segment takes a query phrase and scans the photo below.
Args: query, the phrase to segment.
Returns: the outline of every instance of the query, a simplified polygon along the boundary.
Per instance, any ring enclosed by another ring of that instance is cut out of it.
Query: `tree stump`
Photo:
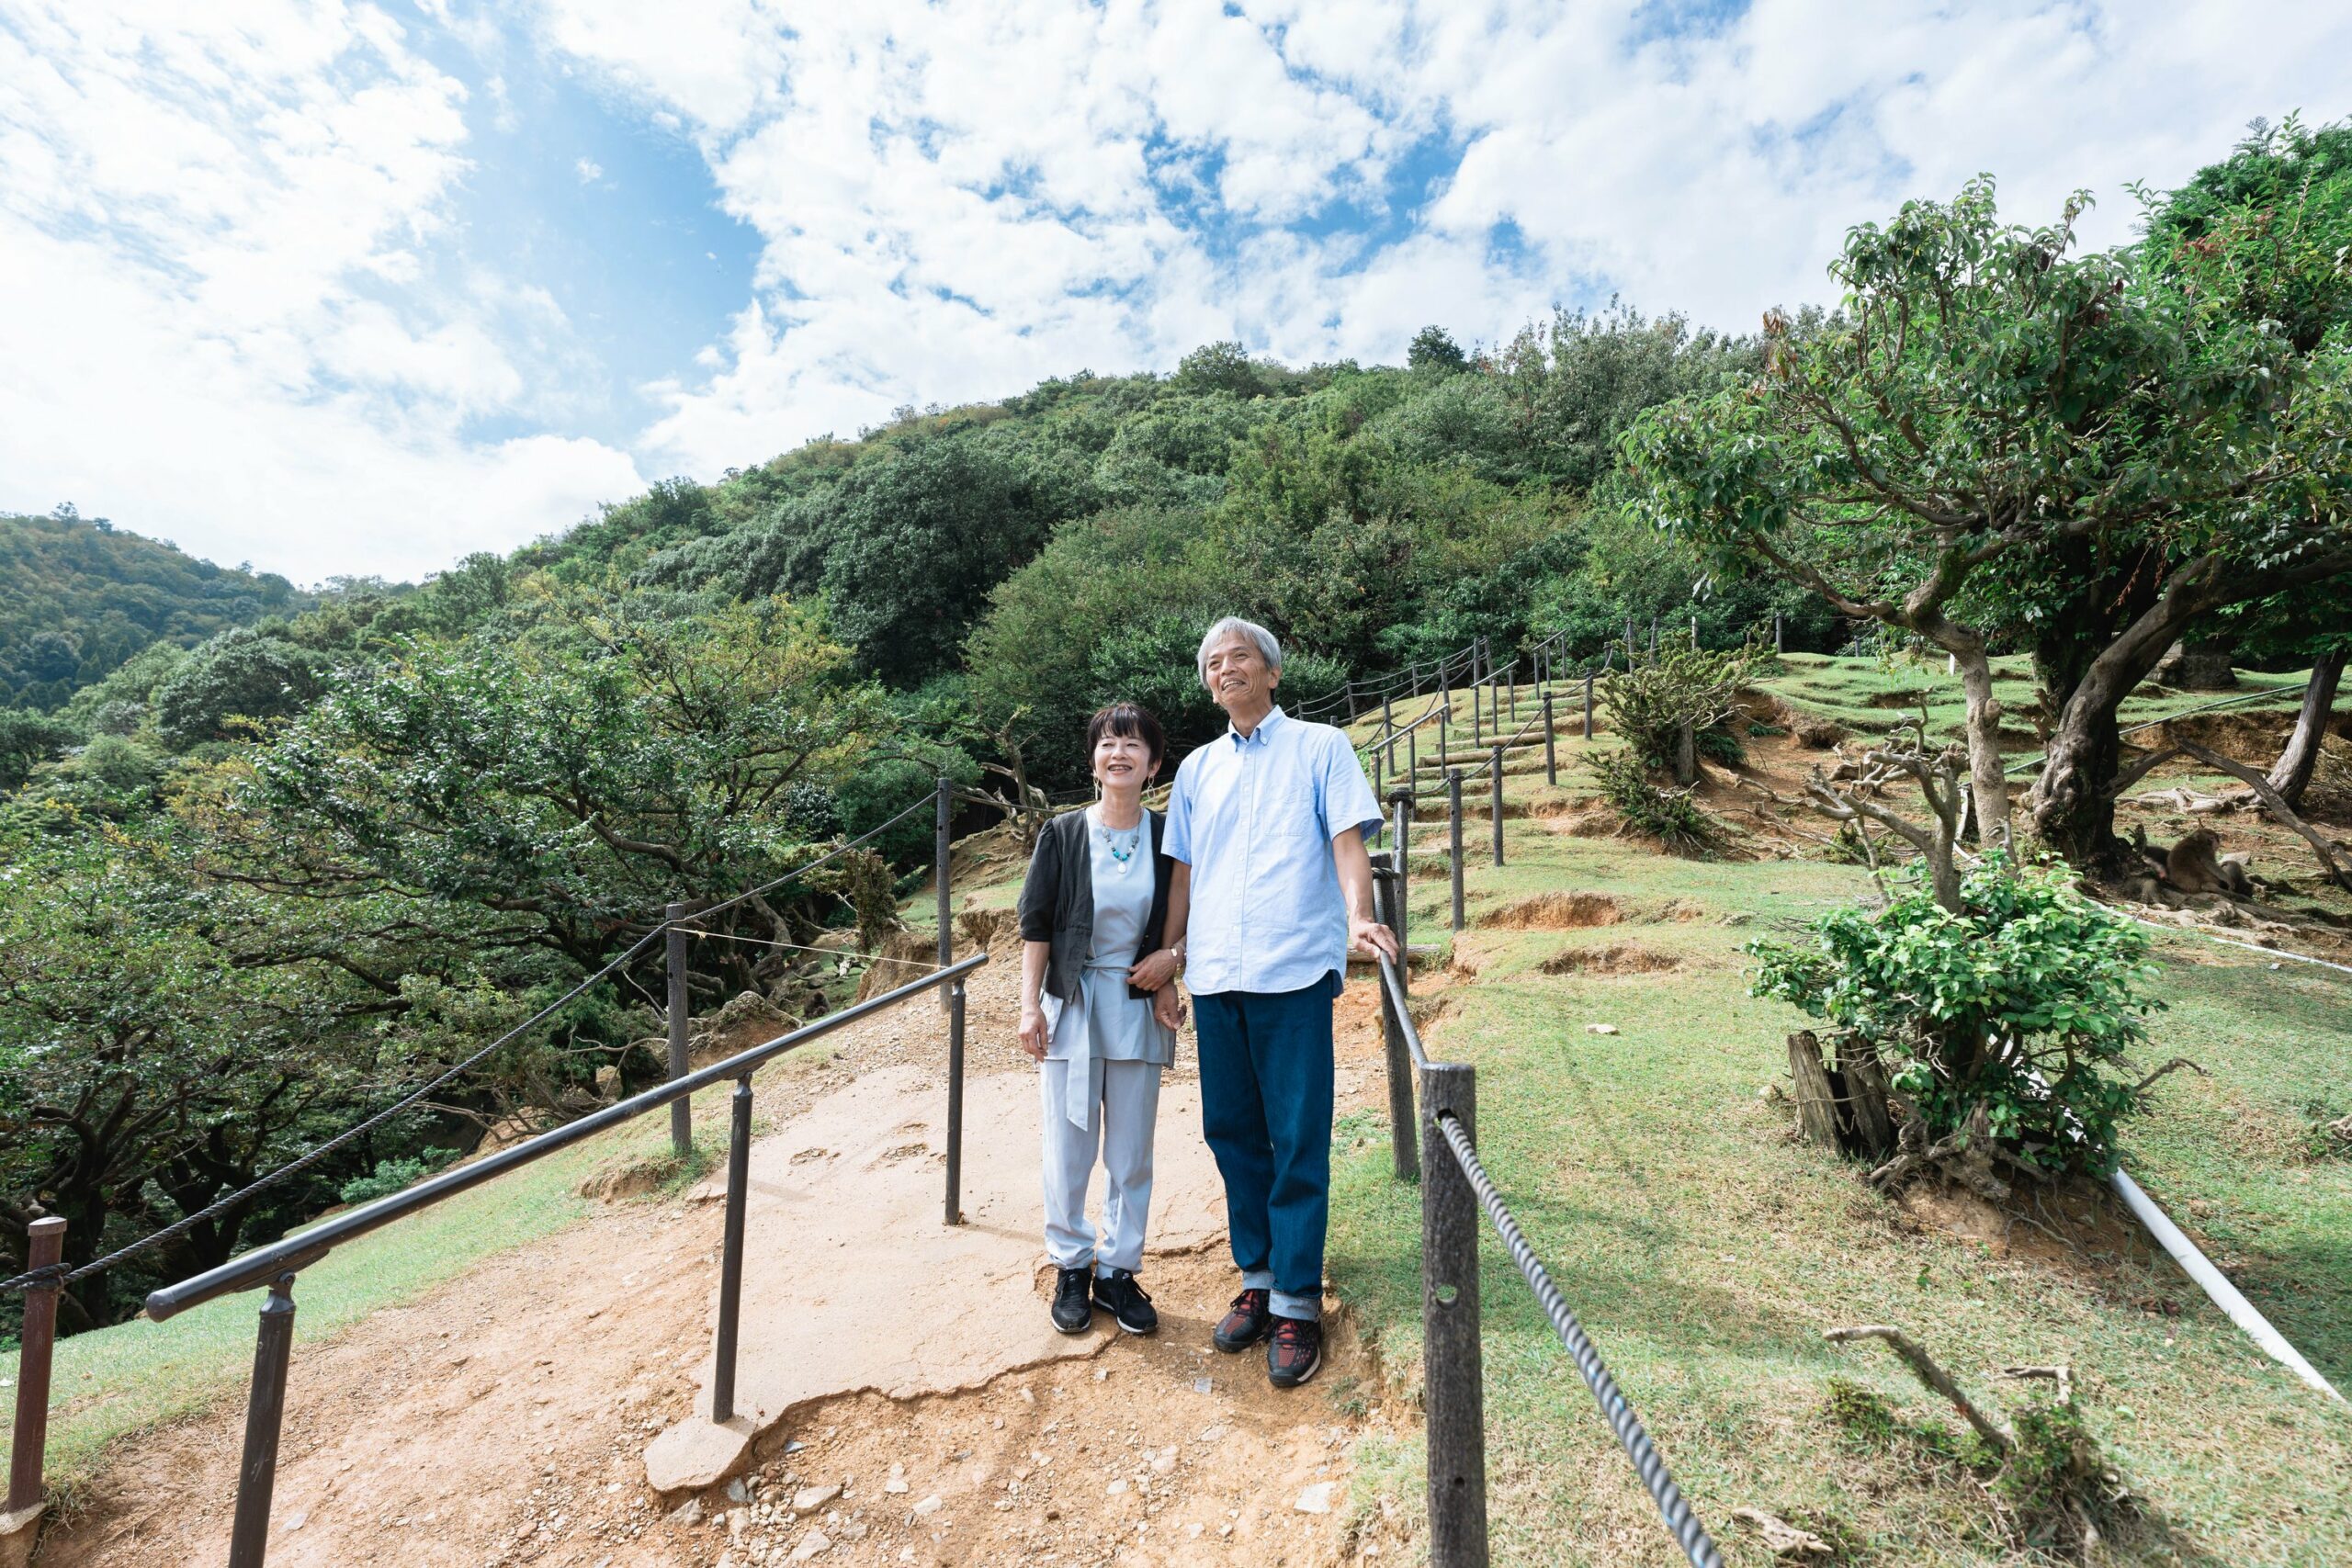
[[[1851,1040],[1839,1043],[1837,1067],[1827,1065],[1817,1036],[1812,1031],[1798,1031],[1786,1037],[1802,1134],[1808,1143],[1876,1163],[1894,1152],[1898,1137],[1889,1105],[1885,1068],[1870,1047]]]
[[[1826,1067],[1817,1038],[1811,1031],[1798,1031],[1786,1037],[1801,1129],[1806,1141],[1826,1148],[1839,1147],[1838,1095]]]

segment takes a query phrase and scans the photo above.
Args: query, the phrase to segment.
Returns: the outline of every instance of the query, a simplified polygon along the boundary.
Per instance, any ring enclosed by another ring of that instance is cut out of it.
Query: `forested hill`
[[[187,649],[229,627],[305,608],[310,602],[283,577],[194,559],[171,544],[119,529],[105,519],[85,519],[66,505],[47,516],[0,513],[0,705],[51,710],[154,642]]]

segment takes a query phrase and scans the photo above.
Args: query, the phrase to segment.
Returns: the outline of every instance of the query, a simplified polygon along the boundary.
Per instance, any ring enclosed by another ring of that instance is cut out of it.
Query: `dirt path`
[[[1329,1365],[1308,1389],[1279,1395],[1266,1384],[1261,1355],[1217,1356],[1207,1333],[1236,1285],[1219,1235],[1146,1269],[1164,1325],[1153,1339],[1104,1335],[1075,1358],[1006,1368],[963,1393],[899,1398],[856,1391],[790,1409],[733,1480],[693,1495],[656,1495],[646,1483],[645,1452],[653,1435],[691,1414],[709,1346],[708,1306],[717,1284],[720,1206],[681,1199],[613,1201],[585,1224],[489,1262],[416,1302],[297,1353],[281,1452],[270,1555],[272,1564],[578,1564],[580,1568],[774,1563],[1342,1563],[1397,1554],[1379,1511],[1359,1520],[1350,1506],[1351,1454],[1358,1439],[1404,1417],[1377,1407],[1381,1381],[1337,1309]],[[243,1416],[243,1389],[209,1412],[126,1444],[98,1480],[80,1517],[51,1534],[38,1561],[46,1568],[212,1563],[224,1559]],[[929,1058],[936,1015],[910,1007],[842,1032],[832,1060],[762,1083],[759,1114],[779,1122],[865,1072]],[[991,965],[974,986],[974,1070],[1015,1070],[1010,966]],[[1378,1097],[1376,1011],[1360,983],[1341,1004],[1342,1109]],[[1038,1255],[1031,1308],[1042,1318],[1051,1275]],[[1161,1138],[1199,1134],[1163,1121]]]

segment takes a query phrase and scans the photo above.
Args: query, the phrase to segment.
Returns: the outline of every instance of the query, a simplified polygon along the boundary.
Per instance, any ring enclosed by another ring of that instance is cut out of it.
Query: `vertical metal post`
[[[1418,791],[1418,733],[1419,727],[1419,721],[1408,730],[1407,739],[1408,786]]]
[[[1776,611],[1773,616],[1774,652],[1777,656],[1784,651],[1784,626],[1783,613]]]
[[[1393,736],[1395,729],[1392,694],[1384,694],[1382,700],[1382,728],[1380,732],[1384,737]]]
[[[1381,793],[1384,787],[1384,776],[1382,749],[1375,744],[1371,750],[1373,786],[1376,796]]]
[[[1474,682],[1470,689],[1473,701],[1473,745],[1478,744],[1483,732],[1481,721],[1481,689],[1479,684]]]
[[[36,1507],[44,1501],[43,1472],[56,1314],[62,1282],[54,1280],[28,1287],[24,1295],[17,1392],[6,1512],[16,1515]],[[27,1271],[49,1269],[61,1262],[66,1219],[49,1216],[33,1220],[28,1227]]]
[[[1381,1049],[1387,1061],[1387,1150],[1400,1183],[1420,1180],[1420,1123],[1414,1122],[1414,1055],[1404,1041],[1404,1023],[1385,984],[1381,989]],[[1404,947],[1404,917],[1397,915],[1397,856],[1378,856],[1372,874],[1377,918],[1397,937],[1397,980],[1401,983],[1414,961]]]
[[[1446,758],[1450,751],[1451,693],[1447,692],[1443,695],[1443,702],[1439,710],[1439,745],[1438,766],[1442,769],[1446,766]]]
[[[731,1100],[731,1117],[718,1316],[712,1382],[711,1419],[716,1424],[725,1424],[733,1418],[749,1158],[752,1134],[753,1092],[750,1075],[738,1077]]]
[[[688,1036],[691,1006],[689,980],[687,938],[683,927],[688,907],[683,902],[672,902],[665,907],[667,985],[666,1000],[668,1032],[668,1077],[674,1082],[689,1072]],[[689,1157],[691,1147],[691,1096],[675,1100],[671,1107],[671,1128],[674,1156],[682,1162]]]
[[[936,952],[938,966],[945,969],[953,961],[950,823],[952,804],[950,778],[944,774],[937,780],[934,841],[934,872],[937,927]]]
[[[1589,671],[1584,681],[1582,738],[1588,741],[1592,739],[1594,731],[1594,675]]]
[[[1482,1219],[1477,1200],[1438,1122],[1451,1115],[1475,1144],[1476,1097],[1474,1067],[1466,1064],[1431,1064],[1421,1074],[1423,1165],[1423,1364],[1428,1476],[1429,1561],[1432,1568],[1484,1568],[1488,1560],[1477,1241]]]
[[[961,978],[950,983],[948,1000],[949,1021],[948,1091],[946,1120],[945,1199],[944,1223],[951,1226],[961,1224],[960,1196],[961,1158],[964,1112],[966,1039],[966,988]]]
[[[1498,742],[1491,748],[1491,792],[1492,849],[1494,864],[1501,867],[1505,863],[1504,834],[1504,746]]]
[[[1464,831],[1462,805],[1463,772],[1459,767],[1449,767],[1446,773],[1448,787],[1450,850],[1452,886],[1452,929],[1457,932],[1464,928]]]
[[[1542,718],[1544,733],[1545,765],[1547,784],[1556,786],[1557,777],[1554,697],[1547,691],[1542,697]]]
[[[1389,796],[1394,819],[1392,924],[1396,932],[1400,952],[1408,961],[1399,964],[1399,981],[1409,989],[1409,829],[1417,802],[1414,790],[1408,788],[1397,790]]]
[[[261,1568],[265,1561],[296,1307],[291,1293],[296,1276],[288,1270],[273,1280],[261,1310],[229,1557],[229,1568]]]

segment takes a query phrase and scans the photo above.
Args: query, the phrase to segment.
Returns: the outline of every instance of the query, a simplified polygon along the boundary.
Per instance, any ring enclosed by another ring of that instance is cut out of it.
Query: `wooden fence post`
[[[28,1287],[24,1293],[15,1416],[6,1511],[10,1517],[27,1516],[15,1525],[20,1530],[38,1528],[38,1511],[46,1501],[43,1473],[56,1316],[62,1284],[54,1280]],[[67,1220],[47,1215],[31,1221],[28,1227],[27,1271],[49,1269],[61,1261]]]
[[[1452,929],[1458,932],[1464,928],[1464,833],[1462,801],[1463,773],[1459,766],[1447,769],[1452,896]]]
[[[1385,1069],[1387,1077],[1393,1172],[1396,1180],[1410,1182],[1419,1179],[1419,1131],[1414,1104],[1413,1066],[1405,1034],[1406,1021],[1399,1014],[1385,983],[1381,987]],[[1396,938],[1399,954],[1396,966],[1401,987],[1410,964],[1401,908],[1401,852],[1375,858],[1376,915]]]
[[[1430,1065],[1421,1074],[1424,1405],[1427,1438],[1429,1559],[1431,1568],[1484,1568],[1488,1560],[1483,1418],[1483,1382],[1477,1247],[1482,1215],[1477,1198],[1438,1122],[1450,1114],[1475,1144],[1476,1105],[1475,1070],[1467,1063]]]

